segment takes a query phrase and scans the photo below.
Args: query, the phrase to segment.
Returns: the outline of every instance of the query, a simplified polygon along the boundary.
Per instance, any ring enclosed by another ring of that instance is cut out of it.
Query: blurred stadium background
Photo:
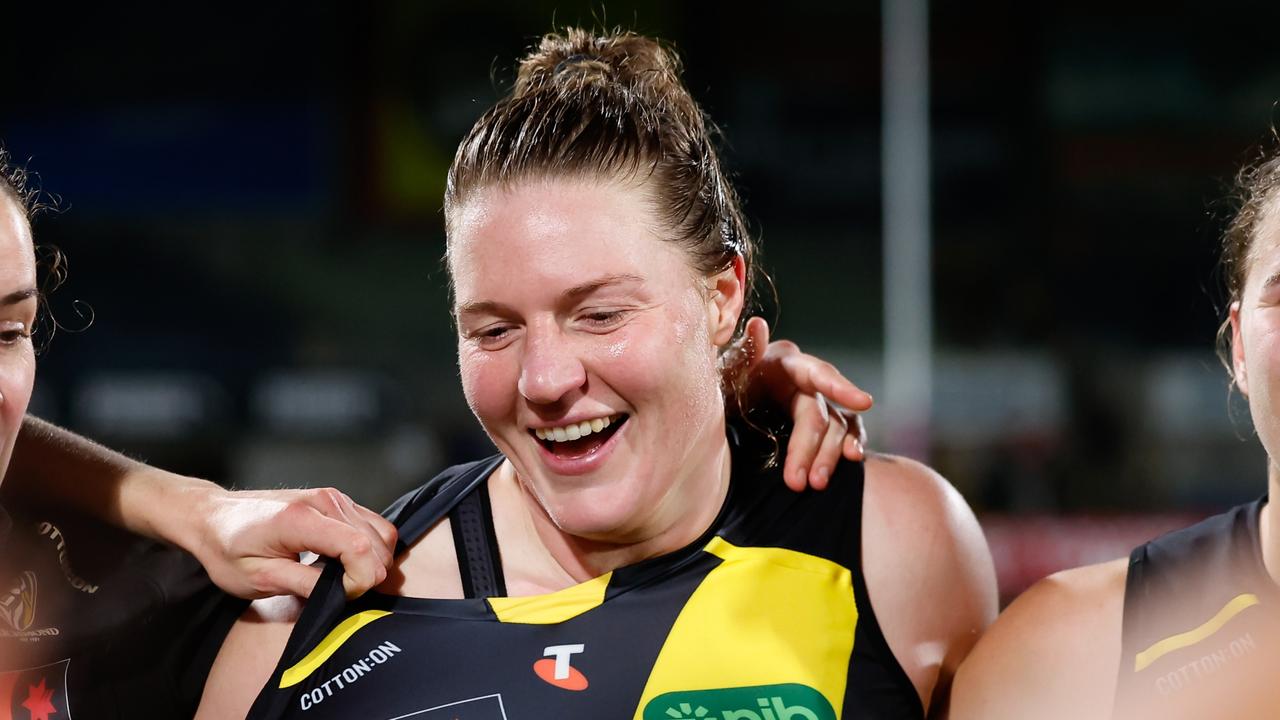
[[[727,151],[782,300],[774,332],[835,361],[879,401],[867,420],[875,446],[912,446],[910,439],[883,437],[895,400],[885,389],[882,223],[882,19],[877,1],[749,8],[741,3],[683,2],[411,2],[371,3],[177,6],[11,4],[6,10],[0,138],[62,202],[36,222],[37,241],[60,247],[70,259],[70,280],[51,299],[62,329],[43,353],[34,412],[165,467],[244,487],[335,485],[376,508],[449,463],[485,452],[488,446],[460,396],[446,300],[440,203],[445,171],[459,136],[507,85],[515,58],[554,23],[619,24],[671,40],[686,59],[688,84],[728,137]],[[1222,304],[1214,268],[1231,175],[1269,136],[1280,94],[1280,61],[1272,38],[1280,6],[1232,0],[1210,3],[934,3],[928,16],[932,229],[932,421],[918,450],[958,486],[985,521],[1007,595],[1056,567],[1118,556],[1148,536],[1264,492],[1266,468],[1243,402],[1232,398],[1213,346]]]

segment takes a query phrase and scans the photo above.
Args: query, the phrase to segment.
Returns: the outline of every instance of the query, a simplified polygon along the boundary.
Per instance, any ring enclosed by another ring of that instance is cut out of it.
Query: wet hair
[[[39,190],[35,188],[25,167],[15,164],[6,148],[0,145],[0,193],[13,201],[29,224],[32,216],[36,214],[40,208],[38,200]]]
[[[0,197],[7,197],[15,204],[27,225],[28,233],[32,234],[32,221],[39,213],[56,208],[56,199],[49,198],[41,189],[35,177],[23,166],[13,162],[11,154],[4,146],[0,144]],[[39,277],[39,313],[35,329],[41,336],[37,346],[40,350],[50,341],[54,332],[59,326],[48,309],[47,296],[66,280],[67,266],[65,257],[59,249],[50,245],[34,245]]]
[[[641,180],[661,220],[666,238],[685,249],[694,269],[708,276],[731,267],[736,257],[742,257],[748,274],[744,294],[752,300],[755,244],[747,229],[737,193],[722,168],[714,143],[717,130],[681,82],[681,64],[676,52],[653,39],[622,30],[598,36],[579,28],[567,28],[563,34],[549,34],[520,62],[514,88],[478,120],[462,140],[448,173],[444,207],[448,231],[458,207],[476,190],[541,177]],[[739,334],[748,313],[739,319]]]
[[[1236,176],[1234,196],[1238,207],[1224,234],[1221,256],[1221,263],[1229,302],[1235,302],[1241,299],[1250,264],[1254,244],[1266,221],[1272,214],[1280,211],[1275,201],[1280,200],[1280,150],[1262,154],[1258,160],[1245,166]]]
[[[1273,214],[1280,213],[1280,148],[1262,152],[1258,158],[1241,169],[1236,175],[1232,197],[1236,209],[1224,233],[1219,262],[1219,269],[1225,285],[1227,307],[1241,299],[1251,263],[1255,244],[1267,221]],[[1217,345],[1220,359],[1234,380],[1234,370],[1230,350],[1230,322],[1228,317],[1223,319],[1217,334]]]

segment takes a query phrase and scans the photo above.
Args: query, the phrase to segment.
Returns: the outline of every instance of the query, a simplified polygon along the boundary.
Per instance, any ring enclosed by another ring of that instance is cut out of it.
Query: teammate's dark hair
[[[40,212],[56,207],[53,201],[46,201],[46,196],[25,167],[13,162],[10,152],[0,144],[0,196],[9,198],[21,213],[30,234],[33,220]],[[59,326],[48,309],[47,296],[65,281],[67,269],[66,256],[57,248],[50,245],[36,245],[34,250],[40,275],[40,316],[36,327],[48,330],[41,333],[40,348],[46,346]]]
[[[723,171],[713,140],[716,130],[680,80],[681,64],[676,52],[652,39],[622,30],[599,36],[578,28],[567,28],[563,34],[549,34],[521,61],[513,90],[477,121],[460,144],[448,174],[445,202],[446,226],[450,226],[457,207],[476,189],[537,177],[582,177],[594,179],[642,180],[667,228],[668,239],[686,249],[694,267],[707,276],[726,269],[741,255],[747,268],[746,297],[752,299],[755,244],[748,232],[737,193]]]
[[[37,200],[40,192],[33,187],[25,167],[13,163],[7,148],[0,146],[0,192],[14,201],[28,223],[39,208]]]

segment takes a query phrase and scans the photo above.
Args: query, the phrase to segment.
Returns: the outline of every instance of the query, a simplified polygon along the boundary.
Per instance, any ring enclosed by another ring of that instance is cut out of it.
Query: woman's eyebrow
[[[20,303],[28,299],[33,298],[38,296],[38,290],[35,288],[27,288],[29,289],[20,290],[9,294],[0,299],[0,305],[7,306]]]
[[[610,274],[570,288],[560,295],[567,300],[575,301],[602,289],[618,285],[642,283],[644,279],[638,275],[630,274]],[[500,314],[511,311],[508,305],[490,301],[475,301],[463,305],[456,309],[457,317],[461,318],[465,316],[489,314]]]
[[[610,274],[568,289],[562,294],[569,299],[577,299],[607,287],[624,284],[643,283],[643,277],[631,274]]]
[[[1270,273],[1263,282],[1261,286],[1262,290],[1267,290],[1280,283],[1280,271]]]

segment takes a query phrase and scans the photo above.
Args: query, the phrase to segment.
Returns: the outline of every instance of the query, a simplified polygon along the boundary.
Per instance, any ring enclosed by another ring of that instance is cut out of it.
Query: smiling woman
[[[469,406],[501,454],[448,470],[392,508],[405,550],[381,591],[344,604],[330,570],[290,635],[291,613],[260,606],[230,636],[204,694],[206,717],[238,717],[270,672],[250,717],[463,716],[683,718],[722,709],[725,717],[918,717],[944,714],[950,675],[995,612],[994,573],[980,531],[964,502],[940,477],[916,463],[886,456],[840,466],[825,494],[789,492],[753,436],[730,427],[721,368],[724,353],[743,330],[755,248],[711,141],[710,124],[681,83],[676,55],[654,41],[628,32],[599,37],[574,29],[548,37],[522,62],[514,91],[482,116],[461,143],[450,171],[445,206],[461,380]],[[260,662],[288,638],[282,659],[271,669]],[[932,603],[945,592],[949,603],[941,611]]]
[[[607,542],[612,557],[628,563],[689,542],[711,523],[727,488],[727,447],[723,439],[725,410],[718,380],[717,349],[730,343],[744,302],[742,261],[709,278],[690,268],[685,250],[660,238],[661,227],[646,202],[643,183],[545,179],[477,191],[452,213],[449,255],[458,307],[459,356],[464,392],[474,413],[542,508],[547,521],[569,538]],[[588,578],[610,569],[596,564],[590,549],[573,553]],[[604,432],[581,438],[577,425],[595,420],[610,423]],[[521,267],[522,283],[510,283],[504,267]],[[537,431],[554,433],[551,440],[538,440]]]

